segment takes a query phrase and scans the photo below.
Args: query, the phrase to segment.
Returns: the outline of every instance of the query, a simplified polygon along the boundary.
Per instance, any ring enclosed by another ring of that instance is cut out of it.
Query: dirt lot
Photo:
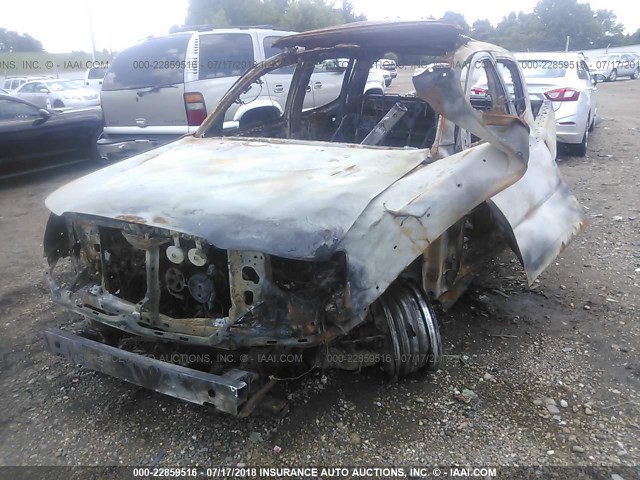
[[[240,420],[194,405],[190,405],[72,365],[43,352],[41,334],[44,327],[82,322],[53,304],[43,281],[42,238],[47,215],[43,199],[58,186],[91,170],[88,166],[28,177],[0,187],[0,229],[3,240],[0,285],[0,465],[319,465],[397,464],[408,465],[609,465],[625,479],[640,478],[640,294],[640,80],[600,84],[600,123],[592,135],[588,158],[561,157],[560,170],[590,217],[591,227],[564,252],[531,289],[525,284],[523,272],[510,253],[495,262],[451,311],[439,315],[447,359],[444,370],[432,375],[424,374],[398,384],[387,384],[380,372],[371,369],[358,375],[346,373],[313,374],[281,385],[278,394],[291,400],[292,411],[285,419],[255,418]],[[479,397],[469,405],[454,399],[454,391],[471,388]],[[283,449],[279,455],[272,453],[275,444]]]

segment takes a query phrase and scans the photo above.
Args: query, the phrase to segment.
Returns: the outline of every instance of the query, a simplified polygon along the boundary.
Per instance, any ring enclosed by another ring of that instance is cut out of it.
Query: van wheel
[[[53,108],[62,108],[64,107],[64,103],[63,102],[59,100],[55,100],[53,104]]]
[[[586,156],[588,144],[589,128],[589,123],[588,121],[581,143],[573,145],[574,154],[577,156],[582,157]]]
[[[247,111],[240,119],[240,126],[241,128],[248,125],[261,122],[265,122],[271,120],[275,120],[279,118],[280,114],[275,108],[257,108],[254,110]]]
[[[607,81],[612,82],[616,80],[617,78],[617,70],[615,69],[613,69],[609,76],[608,75]]]

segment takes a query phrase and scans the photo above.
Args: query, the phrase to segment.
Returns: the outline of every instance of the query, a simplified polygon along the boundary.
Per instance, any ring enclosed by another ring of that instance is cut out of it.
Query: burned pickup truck
[[[531,283],[585,225],[582,209],[561,178],[555,162],[556,146],[553,110],[545,103],[534,118],[520,67],[509,51],[464,37],[455,27],[435,21],[350,24],[281,38],[273,44],[283,52],[248,70],[234,85],[195,134],[99,170],[58,189],[45,201],[51,213],[44,240],[48,282],[55,301],[87,319],[100,335],[51,329],[45,332],[46,349],[70,361],[179,398],[242,416],[252,412],[276,381],[278,368],[357,370],[378,363],[394,380],[441,364],[442,346],[432,302],[448,307],[459,297],[483,263],[505,248],[512,248]],[[362,94],[371,66],[387,52],[435,59],[415,77],[406,94]],[[306,109],[304,99],[322,87],[308,83],[312,73],[328,63],[335,68],[324,73],[342,86],[325,103]],[[261,96],[261,89],[287,78],[291,83],[268,89],[275,92],[248,124],[233,122],[233,113]],[[200,352],[213,361],[173,362],[141,348],[157,352]],[[471,87],[480,75],[487,77],[487,92],[476,96]],[[294,367],[284,361],[292,354],[298,361]]]

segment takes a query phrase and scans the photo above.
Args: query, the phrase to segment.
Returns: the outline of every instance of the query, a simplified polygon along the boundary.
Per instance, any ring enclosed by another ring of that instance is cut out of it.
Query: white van
[[[92,89],[97,91],[101,91],[104,77],[107,72],[107,68],[90,68],[85,72],[84,83],[84,87]]]
[[[295,33],[265,28],[229,28],[204,31],[191,31],[150,38],[119,53],[110,64],[102,85],[101,100],[105,122],[104,132],[98,143],[98,150],[104,159],[122,158],[154,147],[195,131],[209,113],[213,111],[222,97],[236,80],[251,67],[281,51],[271,46],[277,38]],[[280,97],[291,81],[291,74],[278,76],[260,94],[265,100],[252,102],[252,108],[242,108],[241,116],[249,114],[255,120],[257,114],[268,115],[279,106],[272,104],[270,92]],[[241,123],[242,117],[230,119]]]

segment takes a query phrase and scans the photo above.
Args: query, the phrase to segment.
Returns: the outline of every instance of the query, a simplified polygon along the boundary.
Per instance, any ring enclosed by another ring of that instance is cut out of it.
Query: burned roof
[[[278,48],[296,47],[313,48],[329,48],[338,45],[355,45],[385,52],[397,50],[412,51],[420,51],[426,54],[441,55],[454,50],[469,40],[463,35],[458,27],[441,22],[424,20],[425,21],[381,21],[377,22],[365,21],[314,30],[294,35],[283,37],[274,42],[274,46]]]

